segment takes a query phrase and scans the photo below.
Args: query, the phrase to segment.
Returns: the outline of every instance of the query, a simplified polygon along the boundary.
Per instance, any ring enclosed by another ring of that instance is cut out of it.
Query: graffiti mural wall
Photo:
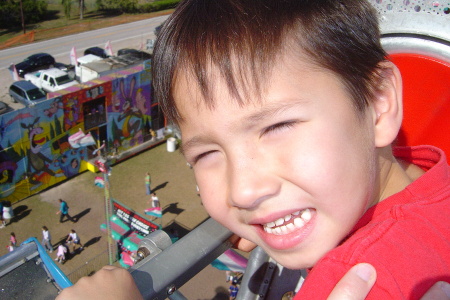
[[[39,103],[34,106],[14,111],[0,116],[0,199],[16,202],[73,176],[87,169],[87,161],[94,158],[93,152],[105,141],[106,152],[112,154],[125,151],[150,139],[149,129],[157,130],[162,127],[161,122],[162,117],[159,112],[157,103],[151,103],[150,70],[141,68],[140,72],[133,69],[120,71],[107,77],[100,78],[69,90],[52,94],[53,98]],[[69,136],[80,130],[86,133],[91,133],[98,146],[72,148],[68,141]]]

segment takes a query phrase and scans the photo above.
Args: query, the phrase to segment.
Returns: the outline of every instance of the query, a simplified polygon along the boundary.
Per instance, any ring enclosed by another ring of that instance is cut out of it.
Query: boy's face
[[[184,155],[193,168],[204,206],[212,217],[238,235],[259,245],[274,259],[289,269],[311,267],[327,252],[338,245],[346,236],[361,216],[374,201],[376,160],[371,113],[367,113],[364,119],[359,118],[347,93],[338,79],[330,73],[314,69],[305,63],[295,69],[289,61],[275,64],[261,101],[255,96],[252,103],[241,106],[230,96],[226,84],[220,80],[215,81],[214,92],[215,106],[212,110],[204,105],[202,95],[195,85],[193,79],[180,76],[176,86],[174,96],[183,120],[180,125]]]

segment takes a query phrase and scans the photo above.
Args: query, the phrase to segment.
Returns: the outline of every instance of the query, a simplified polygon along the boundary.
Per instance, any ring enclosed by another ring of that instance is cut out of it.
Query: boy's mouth
[[[288,234],[302,227],[310,221],[312,216],[311,209],[308,208],[303,210],[295,212],[285,216],[284,218],[280,218],[274,222],[270,222],[262,225],[266,233],[277,235],[281,235]]]

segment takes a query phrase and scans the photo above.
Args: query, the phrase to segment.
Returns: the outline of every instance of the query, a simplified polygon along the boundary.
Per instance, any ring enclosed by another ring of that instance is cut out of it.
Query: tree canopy
[[[0,2],[0,27],[3,28],[19,27],[22,23],[21,19],[20,0],[7,0]],[[23,12],[25,24],[31,24],[36,23],[44,19],[47,13],[47,2],[44,0],[22,0]]]

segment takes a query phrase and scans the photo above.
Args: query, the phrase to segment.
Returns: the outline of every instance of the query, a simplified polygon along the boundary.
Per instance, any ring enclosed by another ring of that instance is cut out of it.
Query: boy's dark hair
[[[378,80],[381,73],[380,64],[387,56],[381,46],[376,10],[365,0],[183,0],[165,23],[155,44],[152,71],[156,99],[160,102],[167,117],[176,122],[182,120],[173,99],[172,92],[180,70],[192,76],[200,88],[208,107],[215,107],[211,89],[215,83],[210,77],[211,67],[218,71],[227,84],[230,93],[241,105],[253,100],[246,100],[249,91],[247,86],[260,93],[277,58],[286,49],[292,49],[296,52],[306,54],[308,61],[318,66],[330,70],[338,76],[348,91],[357,110],[363,111],[377,89]],[[292,57],[293,65],[298,58]]]

